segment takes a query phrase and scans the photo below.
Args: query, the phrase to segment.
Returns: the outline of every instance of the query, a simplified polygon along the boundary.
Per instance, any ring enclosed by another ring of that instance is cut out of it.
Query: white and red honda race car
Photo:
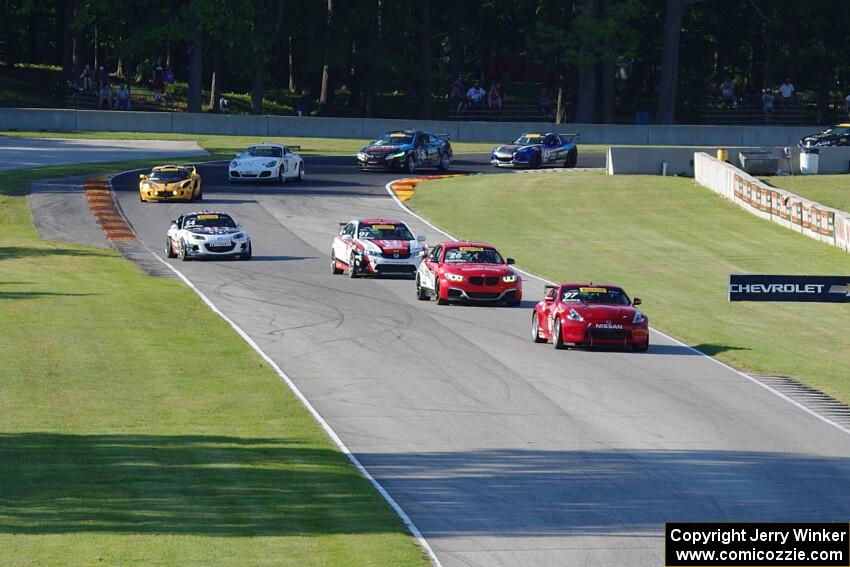
[[[340,223],[340,230],[334,239],[331,251],[331,266],[333,274],[341,274],[347,270],[350,277],[355,278],[365,275],[403,274],[414,276],[421,261],[421,253],[424,249],[425,236],[415,237],[406,224],[398,220],[376,219],[361,219]]]

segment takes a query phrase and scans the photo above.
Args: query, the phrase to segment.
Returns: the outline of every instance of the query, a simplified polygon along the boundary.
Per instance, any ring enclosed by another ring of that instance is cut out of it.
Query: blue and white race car
[[[579,138],[578,134],[563,134],[549,133],[545,134],[525,133],[512,143],[499,146],[492,151],[490,161],[495,167],[538,168],[544,166],[553,166],[571,168],[576,166],[578,153],[576,142]]]

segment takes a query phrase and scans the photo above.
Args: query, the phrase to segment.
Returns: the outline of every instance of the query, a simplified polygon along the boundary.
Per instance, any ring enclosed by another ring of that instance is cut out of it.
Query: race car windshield
[[[823,132],[824,135],[828,135],[843,136],[850,135],[850,128],[842,127],[837,127],[835,128],[829,128]]]
[[[455,248],[450,248],[446,250],[445,263],[470,263],[503,264],[504,262],[502,258],[496,250],[492,248],[476,247],[459,247]]]
[[[371,225],[360,225],[358,232],[358,238],[363,239],[390,240],[414,240],[414,237],[407,227],[402,225],[380,224],[373,224]]]
[[[252,147],[247,150],[246,154],[251,157],[269,157],[278,158],[282,157],[282,152],[281,148],[273,147]]]
[[[565,288],[562,292],[562,302],[572,303],[605,304],[624,305],[630,305],[629,299],[622,290],[597,287],[577,287],[575,288]]]
[[[186,217],[183,228],[189,229],[196,228],[236,228],[236,224],[229,215],[221,214],[203,214],[192,217]]]
[[[412,143],[412,136],[405,134],[385,134],[373,142],[371,145],[376,146],[389,146],[406,145]]]
[[[162,183],[172,183],[188,179],[190,173],[186,170],[154,170],[148,178],[152,181]]]
[[[520,145],[524,145],[541,144],[543,141],[543,136],[537,135],[523,135],[516,140],[513,144]]]

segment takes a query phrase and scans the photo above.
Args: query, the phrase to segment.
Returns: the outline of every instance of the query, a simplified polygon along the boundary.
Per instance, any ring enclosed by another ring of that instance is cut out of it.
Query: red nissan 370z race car
[[[531,323],[531,335],[534,342],[551,342],[556,349],[574,346],[622,347],[637,351],[647,351],[649,344],[649,319],[636,307],[642,303],[638,297],[632,301],[619,286],[573,283],[546,286],[545,298],[534,307]]]
[[[519,275],[509,267],[515,262],[512,258],[504,259],[491,244],[463,242],[448,242],[433,246],[420,265],[416,277],[416,291],[418,299],[427,300],[432,296],[437,299],[438,304],[444,304],[453,300],[475,302],[502,302],[512,306],[519,305],[522,298],[522,281]]]
[[[374,219],[363,219],[340,223],[340,230],[334,239],[331,251],[331,269],[333,274],[340,274],[347,270],[350,277],[355,278],[365,275],[404,275],[413,276],[421,260],[420,252],[424,250],[425,236],[415,237],[406,224],[398,220]]]

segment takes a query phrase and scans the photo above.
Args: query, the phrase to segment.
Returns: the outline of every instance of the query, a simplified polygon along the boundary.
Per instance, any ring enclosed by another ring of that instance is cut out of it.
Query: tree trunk
[[[220,44],[217,40],[213,52],[213,68],[211,76],[210,92],[209,107],[212,112],[219,112],[218,102],[221,97],[222,86],[221,73],[221,49]]]
[[[288,35],[288,89],[291,94],[297,91],[297,85],[295,71],[293,48],[293,39],[292,35]]]
[[[38,11],[39,3],[34,2],[30,14],[30,19],[28,32],[29,46],[29,56],[28,58],[30,63],[41,63],[40,58],[39,43],[39,19],[40,15]]]
[[[15,9],[11,0],[6,0],[5,4],[5,11],[6,15],[3,19],[4,35],[4,58],[6,66],[13,67],[17,60],[17,55],[15,49],[18,42],[16,37],[17,29],[15,19]]]
[[[616,65],[612,62],[604,62],[602,65],[602,122],[606,124],[611,124],[615,122],[616,90]]]
[[[462,58],[462,45],[460,39],[460,0],[451,0],[450,21],[450,79],[454,80],[460,69],[460,62]]]
[[[419,88],[419,119],[430,119],[431,115],[431,99],[432,85],[431,68],[430,7],[430,0],[418,0],[419,10],[419,59],[420,65],[418,86]]]
[[[533,33],[536,25],[537,0],[530,0],[528,27],[525,34],[526,51],[523,63],[523,80],[526,84],[531,82],[531,72],[533,60],[533,45],[535,41],[535,34]],[[559,85],[559,96],[562,90]]]
[[[72,47],[71,51],[72,65],[76,79],[83,67],[81,50],[83,38],[81,32],[73,25],[75,21],[76,17],[79,12],[79,0],[63,0],[63,3],[70,6],[70,15],[67,25],[72,37]]]
[[[827,124],[832,122],[832,118],[829,107],[830,99],[830,91],[833,85],[832,80],[832,58],[828,53],[821,56],[819,63],[817,72],[818,80],[817,103],[818,111],[818,122],[821,124]]]
[[[661,124],[674,124],[675,116],[677,96],[677,86],[679,67],[679,49],[680,35],[684,14],[684,0],[667,0],[662,56],[661,75],[659,83],[656,113],[656,121]]]
[[[58,43],[60,53],[59,56],[63,72],[63,79],[66,81],[72,81],[76,79],[74,55],[74,45],[72,29],[73,17],[73,2],[66,0],[58,0],[56,7],[60,41]]]
[[[585,52],[580,54],[582,61],[579,68],[578,93],[576,107],[576,115],[575,122],[580,123],[593,123],[596,118],[597,84],[597,65]],[[584,0],[582,13],[586,18],[598,18],[599,0]]]
[[[333,37],[333,14],[334,4],[333,0],[327,0],[327,9],[325,25],[325,38],[324,47],[325,49],[323,58],[322,77],[319,104],[319,115],[324,114],[331,109],[333,102],[333,88],[331,82],[331,56]]]
[[[202,67],[203,37],[198,15],[193,12],[190,16],[190,43],[188,49],[188,60],[189,64],[188,75],[188,90],[187,111],[193,113],[201,113]]]

